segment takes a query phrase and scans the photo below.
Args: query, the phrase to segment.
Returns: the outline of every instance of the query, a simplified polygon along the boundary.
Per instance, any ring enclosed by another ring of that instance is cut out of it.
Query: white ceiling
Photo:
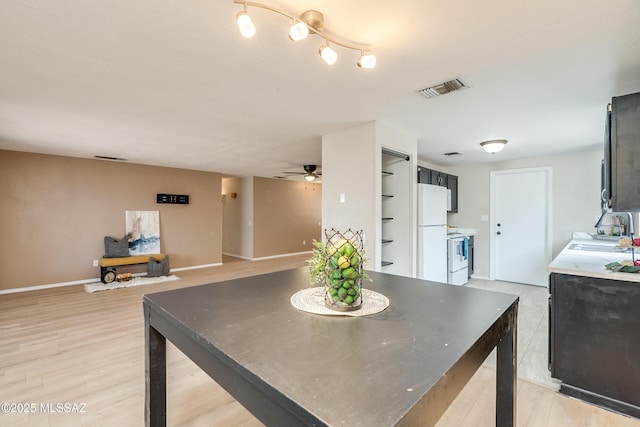
[[[419,159],[442,165],[456,165],[593,149],[602,145],[606,104],[611,97],[640,91],[640,2],[636,0],[487,0],[483,1],[459,0],[262,0],[295,16],[310,8],[324,13],[326,32],[345,42],[370,46],[379,61],[374,71],[356,68],[357,52],[337,47],[338,63],[328,67],[317,54],[323,40],[315,35],[295,44],[288,39],[289,20],[276,13],[248,7],[258,32],[253,39],[242,39],[235,25],[235,14],[243,8],[229,0],[137,0],[133,1],[39,0],[2,0],[0,7],[0,148],[89,158],[98,155],[127,158],[130,162],[219,172],[229,175],[272,176],[321,162],[321,135],[376,119],[419,139]],[[433,99],[424,99],[416,90],[459,76],[471,88]],[[496,138],[509,139],[506,150],[494,156],[482,152],[478,142]],[[458,150],[463,156],[447,158],[443,153]]]

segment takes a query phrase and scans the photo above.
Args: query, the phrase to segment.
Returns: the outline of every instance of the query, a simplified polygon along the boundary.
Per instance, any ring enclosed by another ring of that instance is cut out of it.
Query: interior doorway
[[[548,278],[547,265],[551,262],[552,248],[551,184],[552,176],[552,167],[541,167],[498,171],[491,172],[491,213],[490,217],[491,249],[490,279],[542,286],[547,286]]]

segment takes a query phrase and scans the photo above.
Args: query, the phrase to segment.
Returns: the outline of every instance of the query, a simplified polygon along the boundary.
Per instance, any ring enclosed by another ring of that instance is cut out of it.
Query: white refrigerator
[[[418,260],[417,264],[418,278],[447,284],[447,219],[446,215],[447,209],[447,189],[444,187],[426,184],[418,184]]]

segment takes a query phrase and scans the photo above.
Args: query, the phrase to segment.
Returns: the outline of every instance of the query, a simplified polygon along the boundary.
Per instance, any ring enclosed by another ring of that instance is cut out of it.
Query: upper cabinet
[[[603,180],[604,184],[603,194],[604,208],[609,207],[615,212],[640,211],[640,205],[640,158],[640,93],[627,95],[613,98],[607,115],[605,137],[605,156]]]
[[[458,176],[448,175],[447,183],[447,187],[450,191],[450,207],[449,212],[456,213],[458,212]]]
[[[429,184],[445,187],[447,187],[448,175],[444,173],[433,170],[429,170],[430,180]]]
[[[447,212],[458,213],[458,177],[434,170],[422,167],[418,167],[417,178],[418,176],[418,183],[442,186],[447,188],[450,192],[450,207]]]

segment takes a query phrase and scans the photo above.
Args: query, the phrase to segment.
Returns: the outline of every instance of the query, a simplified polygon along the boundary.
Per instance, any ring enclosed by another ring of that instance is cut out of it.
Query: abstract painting
[[[159,211],[125,211],[126,227],[126,231],[129,235],[129,255],[156,254],[160,253],[160,238],[159,215]]]

